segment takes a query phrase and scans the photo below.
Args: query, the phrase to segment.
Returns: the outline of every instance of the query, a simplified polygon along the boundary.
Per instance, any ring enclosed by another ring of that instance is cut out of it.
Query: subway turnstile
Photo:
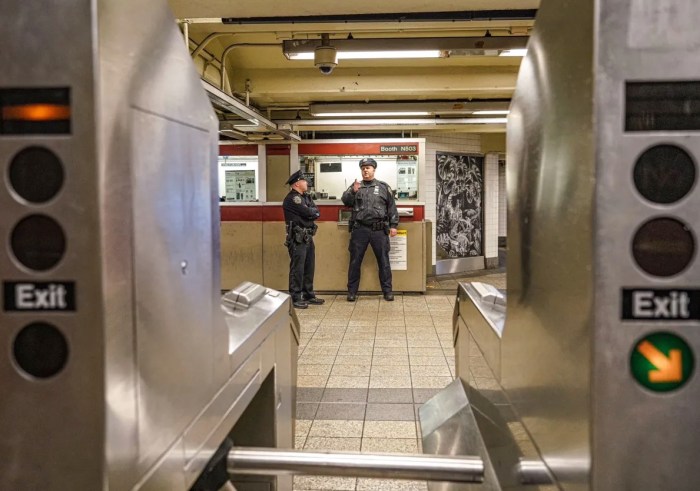
[[[215,190],[218,123],[166,2],[68,0],[64,2],[4,2],[0,19],[0,163],[2,174],[0,192],[2,310],[0,314],[0,387],[0,490],[190,490],[222,443],[228,440],[254,447],[292,447],[297,337],[287,295],[246,283],[221,299],[219,287],[219,209]],[[236,477],[238,489],[291,488],[291,478]]]
[[[700,335],[700,264],[697,260],[700,196],[697,180],[700,147],[700,4],[691,0],[667,2],[601,0],[597,2],[543,1],[520,73],[508,123],[508,239],[507,310],[503,294],[475,284],[460,285],[455,324],[459,384],[449,401],[461,400],[451,417],[464,413],[480,431],[471,448],[484,457],[486,489],[530,489],[538,485],[567,490],[700,490],[700,470],[695,460],[700,451],[700,384],[696,372]]]

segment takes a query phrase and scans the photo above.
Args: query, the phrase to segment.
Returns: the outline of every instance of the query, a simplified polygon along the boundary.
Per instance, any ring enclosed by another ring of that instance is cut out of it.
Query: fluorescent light
[[[338,59],[394,59],[417,58],[439,58],[441,54],[441,50],[409,50],[405,51],[355,51],[338,51]]]
[[[518,57],[524,57],[527,53],[527,49],[525,48],[523,49],[510,49],[502,51],[499,55],[499,56]]]
[[[505,115],[509,114],[509,110],[477,110],[479,111],[475,111],[471,114],[478,115]]]
[[[396,59],[419,58],[438,58],[442,55],[440,50],[412,50],[408,51],[337,51],[337,59]],[[302,52],[289,54],[289,60],[314,60],[314,52]]]
[[[428,37],[408,38],[382,38],[334,39],[326,40],[325,46],[330,46],[336,50],[338,59],[358,59],[417,58],[432,58],[462,56],[523,56],[529,38],[525,36],[488,36],[486,37],[458,37],[432,38]],[[321,39],[295,39],[283,41],[283,53],[289,60],[311,60],[314,56],[314,50],[323,45]]]
[[[279,125],[294,127],[313,126],[380,126],[384,125],[403,126],[410,126],[429,125],[433,126],[450,125],[493,124],[503,124],[507,123],[507,118],[414,118],[396,119],[386,118],[384,119],[320,119],[290,120],[282,120],[278,121]]]
[[[366,112],[328,112],[316,113],[315,116],[322,117],[365,117],[380,116],[384,117],[389,116],[428,116],[430,113],[426,111],[368,111]]]

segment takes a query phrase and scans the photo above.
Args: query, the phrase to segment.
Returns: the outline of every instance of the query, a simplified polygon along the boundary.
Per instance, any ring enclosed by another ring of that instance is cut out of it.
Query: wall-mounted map
[[[453,258],[483,256],[482,239],[483,235],[482,210],[483,188],[483,156],[456,154],[438,152],[436,156],[437,218],[436,230],[437,254],[438,258]]]

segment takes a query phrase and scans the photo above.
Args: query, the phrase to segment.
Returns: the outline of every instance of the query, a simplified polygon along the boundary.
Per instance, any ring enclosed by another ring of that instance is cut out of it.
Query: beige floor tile
[[[444,356],[442,348],[424,348],[414,347],[408,349],[409,355],[414,356]]]
[[[370,348],[371,349],[374,345],[374,339],[348,339],[347,337],[342,340],[340,347],[341,349],[345,347],[351,346],[360,347]]]
[[[297,378],[297,387],[325,387],[328,376],[312,375],[299,375]]]
[[[334,318],[326,317],[319,325],[319,327],[329,326],[333,327],[334,326],[347,326],[349,321],[348,317],[342,317]]]
[[[313,437],[331,437],[352,438],[361,437],[363,429],[363,421],[349,420],[314,420],[309,432],[308,436]]]
[[[396,338],[384,339],[376,339],[374,346],[377,347],[394,347],[407,348],[407,342],[405,336],[401,336],[400,339],[397,335]]]
[[[297,374],[300,376],[310,376],[314,375],[319,376],[327,376],[331,373],[332,365],[298,364],[297,369]]]
[[[356,490],[359,491],[427,491],[428,489],[426,482],[422,481],[395,480],[383,479],[378,479],[360,478],[358,480]]]
[[[403,347],[375,347],[373,353],[376,357],[378,355],[387,356],[400,356],[409,354],[407,348]]]
[[[447,362],[445,357],[444,356],[410,356],[409,359],[411,365],[420,365],[443,366],[447,366]]]
[[[415,365],[411,364],[410,370],[412,377],[420,377],[441,376],[450,377],[451,375],[448,367],[445,365],[432,366],[428,365]]]
[[[370,438],[364,437],[362,440],[361,452],[397,453],[417,453],[418,449],[417,440],[410,438]]]
[[[437,337],[433,338],[429,337],[418,337],[412,338],[408,337],[407,342],[409,348],[424,347],[433,347],[442,349],[443,347]]]
[[[372,355],[339,355],[335,357],[335,365],[371,365],[373,361]]]
[[[363,438],[409,438],[415,440],[417,437],[415,422],[411,421],[364,421]]]
[[[301,491],[354,491],[356,488],[356,478],[327,477],[319,476],[294,476],[294,491]]]
[[[334,335],[314,336],[310,342],[308,343],[307,347],[335,348],[337,349],[342,343],[342,334]]]
[[[412,378],[413,388],[443,388],[450,384],[453,380],[451,376],[413,376]]]
[[[294,429],[296,437],[306,437],[312,424],[312,420],[301,420],[299,419],[295,421],[295,425]]]
[[[411,388],[411,378],[407,376],[376,376],[372,375],[369,380],[369,388]]]
[[[308,355],[303,353],[299,356],[298,361],[299,364],[327,364],[332,365],[337,357],[335,356],[323,356],[310,354]]]
[[[304,437],[295,437],[294,442],[294,448],[297,449],[303,449],[306,439],[305,435]]]
[[[359,346],[341,346],[336,354],[344,356],[365,355],[370,355],[373,351],[373,347]]]
[[[346,376],[363,377],[370,375],[371,364],[361,365],[341,365],[337,364],[332,367],[332,371],[329,373],[333,376]]]
[[[393,316],[388,318],[377,318],[377,326],[388,327],[405,327],[405,319],[401,316]]]
[[[354,319],[356,320],[351,319],[348,324],[349,327],[358,327],[362,326],[367,327],[375,327],[377,322],[376,319]]]
[[[338,352],[338,347],[320,346],[311,345],[311,343],[308,344],[304,350],[304,355],[332,356],[336,355]]]
[[[319,437],[307,437],[304,447],[305,450],[332,451],[351,452],[360,451],[361,445],[361,438],[341,438]]]
[[[326,383],[326,387],[333,388],[367,388],[369,383],[369,377],[355,376],[339,376],[331,375]]]
[[[393,376],[396,377],[406,377],[410,376],[410,371],[408,365],[373,365],[371,371],[371,376],[374,377],[382,376],[389,377]]]
[[[372,358],[371,362],[373,366],[379,365],[380,366],[409,366],[409,357],[405,355],[396,356],[394,355],[389,355],[375,354]]]

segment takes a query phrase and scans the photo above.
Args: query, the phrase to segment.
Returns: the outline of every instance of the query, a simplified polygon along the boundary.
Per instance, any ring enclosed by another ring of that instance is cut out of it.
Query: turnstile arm
[[[229,452],[227,469],[230,474],[256,474],[268,475],[284,473],[331,476],[420,480],[435,481],[470,482],[483,482],[484,466],[481,458],[468,456],[444,456],[421,454],[379,454],[328,452],[312,452],[297,450],[286,450],[271,448],[251,448],[235,447]]]

